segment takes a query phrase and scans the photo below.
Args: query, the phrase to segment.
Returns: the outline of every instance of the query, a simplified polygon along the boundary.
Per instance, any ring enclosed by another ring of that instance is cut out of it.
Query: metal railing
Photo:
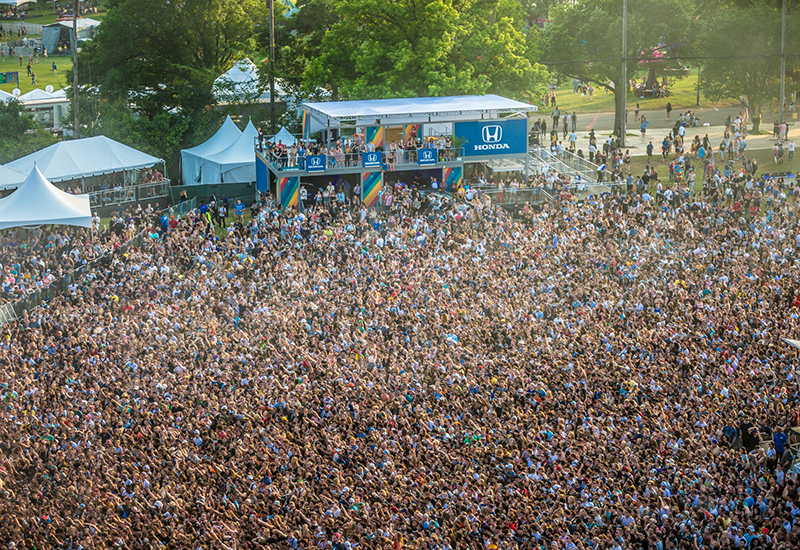
[[[494,203],[502,205],[508,205],[524,203],[539,204],[553,199],[552,195],[548,194],[542,187],[533,187],[531,188],[508,188],[502,189],[492,188],[490,189],[480,188],[481,194],[488,196]]]
[[[307,157],[294,154],[289,150],[288,154],[279,156],[256,142],[255,148],[273,167],[280,171],[296,170],[314,172],[342,168],[362,168],[365,153],[357,152],[336,154],[318,155]],[[435,159],[431,159],[430,167],[442,163],[458,161],[463,155],[463,148],[450,148],[441,149],[398,150],[392,151],[377,151],[380,155],[379,161],[383,168],[391,170],[397,167],[416,166],[426,167],[425,163],[420,162],[420,156],[426,152],[435,152]],[[317,163],[312,165],[311,161]]]
[[[125,253],[132,246],[141,246],[147,234],[146,229],[139,232],[118,248],[107,250],[100,256],[68,272],[63,276],[47,285],[30,292],[12,302],[0,304],[0,327],[21,317],[23,311],[29,311],[68,289],[71,284],[79,279],[81,275],[89,269],[95,267],[108,256]],[[184,201],[162,210],[161,213],[171,213],[177,216],[182,216],[187,214],[196,207],[197,202],[194,198]]]
[[[531,156],[538,159],[547,164],[557,171],[584,182],[597,182],[599,171],[600,166],[570,151],[566,150],[562,151],[557,154],[551,153],[548,149],[541,147],[535,147],[531,149]],[[609,180],[611,176],[610,171],[604,170],[604,180]]]
[[[133,185],[89,193],[90,197],[90,203],[93,208],[116,205],[139,201],[145,201],[153,199],[168,197],[169,193],[170,179],[164,179],[164,181],[149,184],[137,185]]]

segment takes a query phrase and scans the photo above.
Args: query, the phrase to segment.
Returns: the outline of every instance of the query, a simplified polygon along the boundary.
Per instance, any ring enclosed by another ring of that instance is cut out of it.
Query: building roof
[[[35,165],[51,181],[56,182],[149,167],[164,161],[104,136],[95,136],[76,140],[62,141],[26,156],[7,163],[5,167],[24,173],[30,173]]]
[[[485,95],[402,98],[370,100],[323,102],[308,102],[303,104],[303,108],[312,116],[320,122],[330,122],[332,126],[337,126],[340,122],[365,120],[401,123],[406,119],[418,122],[422,118],[439,121],[448,120],[495,118],[503,115],[520,114],[537,110],[536,106],[492,94]]]

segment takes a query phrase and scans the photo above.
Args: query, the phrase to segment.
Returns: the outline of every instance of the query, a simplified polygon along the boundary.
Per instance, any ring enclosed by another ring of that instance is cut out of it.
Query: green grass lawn
[[[46,61],[41,55],[38,64],[34,63],[31,70],[36,74],[36,86],[31,86],[31,78],[26,75],[27,58],[24,63],[21,67],[18,59],[14,60],[9,60],[7,56],[5,62],[0,61],[0,72],[7,72],[18,71],[20,80],[20,89],[22,94],[26,93],[36,88],[43,89],[49,84],[53,86],[55,90],[61,89],[67,85],[66,72],[72,68],[72,58],[68,56],[50,56]],[[14,84],[0,84],[0,89],[10,93],[17,86]],[[57,76],[53,76],[52,71],[52,63],[55,62],[58,70]]]
[[[29,4],[30,10],[29,8],[28,14],[25,18],[25,21],[30,24],[41,25],[47,25],[56,22],[59,16],[55,11],[53,5],[47,5]],[[90,14],[84,14],[85,17],[97,20],[102,20],[106,13],[105,9],[102,5],[98,5],[98,13]]]
[[[790,172],[795,173],[800,172],[800,153],[796,152],[792,162],[787,162],[788,154],[788,150],[785,154],[783,163],[778,165],[773,164],[772,149],[759,149],[755,150],[748,150],[748,158],[753,158],[758,162],[758,174],[772,174],[778,172]],[[659,150],[659,154],[654,154],[652,164],[656,169],[662,182],[666,183],[669,178],[669,165],[672,158],[662,161]],[[637,156],[632,158],[631,163],[631,173],[635,176],[642,174],[647,164],[647,160],[646,156]],[[717,167],[723,166],[719,160],[719,156],[716,156],[716,163]],[[702,177],[701,168],[698,174],[698,184]],[[740,168],[742,163],[737,160],[735,167]],[[701,185],[696,185],[696,191],[703,188]],[[699,165],[696,161],[692,161],[695,166]]]
[[[697,68],[691,70],[689,76],[679,80],[671,77],[670,96],[666,98],[653,98],[641,99],[630,91],[628,99],[629,110],[632,112],[638,102],[642,110],[659,109],[664,109],[667,102],[671,102],[675,110],[696,106]],[[570,112],[574,111],[578,113],[614,112],[614,95],[594,84],[595,91],[593,101],[584,101],[580,93],[576,94],[572,92],[572,78],[566,78],[564,83],[556,90],[557,104],[561,112]],[[705,98],[701,88],[700,107],[716,107],[733,105],[739,103],[733,100],[712,103]],[[641,79],[643,75],[636,75],[637,79]]]

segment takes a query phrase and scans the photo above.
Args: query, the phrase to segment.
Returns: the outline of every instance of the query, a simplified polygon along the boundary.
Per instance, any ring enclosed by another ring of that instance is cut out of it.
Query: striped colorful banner
[[[308,117],[307,112],[303,109],[302,116],[302,136],[304,140],[310,139],[310,121],[308,121]]]
[[[279,203],[284,209],[292,206],[296,208],[298,207],[299,192],[299,176],[295,176],[291,177],[279,177],[279,190],[278,194],[279,198]]]
[[[384,138],[385,134],[384,127],[380,126],[372,126],[366,128],[366,141],[373,144],[377,148],[384,148]]]
[[[371,207],[377,203],[380,191],[382,186],[383,174],[382,172],[369,172],[367,173],[362,173],[362,198],[364,203],[367,207]]]
[[[462,167],[445,167],[443,170],[443,178],[445,189],[450,192],[454,192],[462,185],[463,175]]]
[[[421,124],[409,124],[403,126],[403,139],[406,143],[412,138],[416,139],[421,136]]]
[[[266,159],[258,152],[256,152],[256,186],[258,191],[262,193],[267,193],[269,190],[269,184],[270,180],[269,175],[270,173],[268,168]]]

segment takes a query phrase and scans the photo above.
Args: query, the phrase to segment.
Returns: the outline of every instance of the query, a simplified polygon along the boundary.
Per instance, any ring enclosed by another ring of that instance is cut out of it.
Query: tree
[[[369,98],[449,95],[494,92],[524,98],[537,96],[549,80],[545,68],[534,62],[536,51],[536,32],[524,33],[524,16],[518,0],[399,0],[392,2],[381,0],[341,0],[336,3],[335,14],[338,19],[325,34],[319,56],[309,60],[304,76],[308,86],[321,86],[331,90],[334,96]]]
[[[708,55],[722,56],[747,54],[747,57],[735,57],[715,59],[704,64],[703,71],[703,92],[709,99],[716,100],[723,98],[745,98],[749,107],[754,131],[758,133],[762,112],[767,104],[779,96],[780,63],[781,17],[780,9],[761,1],[754,1],[743,7],[731,5],[721,6],[707,19],[703,42]],[[797,44],[797,35],[789,32],[787,38]],[[794,59],[787,58],[787,65]],[[748,45],[744,50],[742,44]]]
[[[617,131],[621,128],[624,115],[627,83],[621,83],[621,64],[622,0],[577,0],[573,2],[556,4],[550,11],[551,24],[544,30],[542,48],[545,61],[560,73],[602,87],[615,95],[615,120],[614,127]],[[696,26],[690,3],[683,0],[630,0],[628,4],[628,49],[626,53],[628,74],[632,77],[641,69],[640,62],[649,59],[656,49],[665,49],[671,58],[692,50]]]
[[[3,130],[0,134],[0,165],[33,152],[55,143],[56,139],[51,133],[46,130],[34,119],[32,114],[17,101],[13,100],[8,102],[0,102],[0,126]]]
[[[210,91],[214,79],[229,68],[237,55],[254,47],[252,34],[256,21],[263,19],[264,3],[253,0],[184,0],[178,5],[166,0],[108,0],[108,11],[97,36],[81,52],[79,60],[81,83],[99,85],[103,96],[126,101],[134,93],[137,106],[149,116],[173,108],[180,108],[190,114],[204,109],[214,101]]]

